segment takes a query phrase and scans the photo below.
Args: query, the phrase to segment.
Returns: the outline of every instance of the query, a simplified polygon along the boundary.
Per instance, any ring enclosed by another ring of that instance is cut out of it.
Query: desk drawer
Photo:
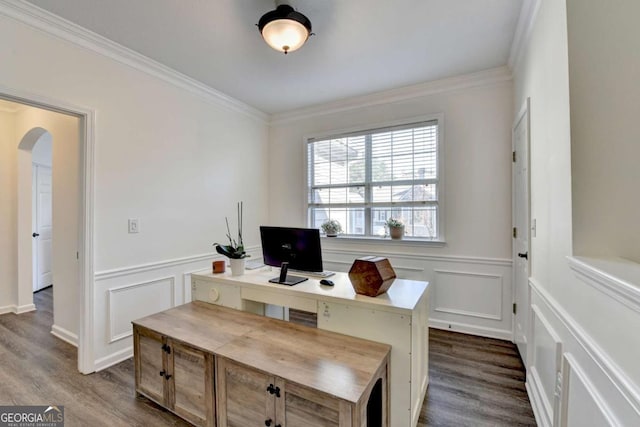
[[[241,291],[241,299],[248,300],[269,304],[277,305],[314,313],[318,312],[317,301],[313,299],[282,294],[274,292],[270,290],[262,290],[258,289],[242,288]]]
[[[193,279],[192,300],[197,300],[222,306],[240,310],[242,309],[242,303],[240,295],[240,287],[222,283]]]

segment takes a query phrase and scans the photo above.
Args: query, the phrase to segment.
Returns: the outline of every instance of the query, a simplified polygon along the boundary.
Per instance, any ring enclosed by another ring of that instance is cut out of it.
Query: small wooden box
[[[353,287],[356,293],[373,297],[375,297],[386,292],[397,277],[388,259],[383,257],[368,256],[355,260],[348,274]]]

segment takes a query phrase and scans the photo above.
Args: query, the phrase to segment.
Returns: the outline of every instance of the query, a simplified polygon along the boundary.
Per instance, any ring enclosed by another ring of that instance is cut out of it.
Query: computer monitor
[[[269,266],[280,267],[283,262],[288,262],[291,269],[312,272],[322,272],[323,270],[319,229],[261,226],[260,231],[264,263]]]

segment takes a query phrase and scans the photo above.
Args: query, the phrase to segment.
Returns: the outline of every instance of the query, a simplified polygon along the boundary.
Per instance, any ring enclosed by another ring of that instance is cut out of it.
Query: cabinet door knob
[[[162,376],[166,375],[165,374],[165,370],[161,370],[163,371],[160,371],[159,375]]]
[[[281,424],[277,424],[273,427],[281,427]]]
[[[265,419],[265,426],[270,427],[272,425],[272,421],[271,419],[267,419],[266,421]]]
[[[275,389],[273,384],[269,384],[269,385],[266,390],[267,391],[271,394],[274,394],[275,393]]]
[[[275,387],[274,394],[275,392],[276,397],[278,397],[279,399],[280,395],[280,389],[279,387]]]
[[[165,374],[165,379],[168,380],[173,376],[170,374]]]
[[[528,252],[524,252],[526,253],[518,253],[518,257],[523,258],[528,260]]]

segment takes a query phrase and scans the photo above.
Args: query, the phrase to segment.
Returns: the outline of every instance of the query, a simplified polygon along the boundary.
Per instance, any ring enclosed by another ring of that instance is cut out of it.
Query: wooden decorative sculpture
[[[373,297],[375,297],[386,292],[397,277],[388,259],[383,257],[368,256],[362,258],[356,259],[351,267],[348,275],[356,293]]]

